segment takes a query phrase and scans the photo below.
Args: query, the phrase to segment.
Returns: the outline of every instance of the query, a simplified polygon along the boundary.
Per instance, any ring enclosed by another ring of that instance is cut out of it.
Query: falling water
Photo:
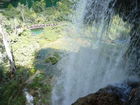
[[[80,0],[77,6],[76,14],[73,19],[73,24],[76,28],[74,29],[77,30],[77,34],[80,34],[80,37],[85,38],[84,40],[87,40],[90,44],[85,47],[80,47],[78,51],[76,52],[70,53],[69,56],[63,58],[58,65],[59,69],[63,70],[62,71],[60,76],[58,77],[52,93],[52,105],[70,105],[76,100],[80,97],[87,95],[87,94],[96,92],[98,89],[110,84],[120,83],[128,78],[123,62],[123,56],[126,51],[128,43],[129,43],[129,37],[126,35],[130,32],[129,27],[129,26],[120,19],[119,16],[115,16],[112,8],[115,2],[115,0]],[[120,40],[122,34],[127,37],[125,37]],[[90,32],[89,32],[87,27],[90,27]],[[77,45],[75,44],[74,43],[73,47]]]
[[[25,90],[24,88],[24,92],[26,99],[27,103],[26,101],[26,105],[34,105],[33,102],[34,99],[32,95],[30,94],[29,93],[26,88]]]

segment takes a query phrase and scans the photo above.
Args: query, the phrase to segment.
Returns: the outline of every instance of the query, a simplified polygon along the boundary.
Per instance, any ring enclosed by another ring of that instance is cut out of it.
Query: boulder
[[[90,94],[84,97],[80,98],[74,103],[71,105],[140,105],[140,82],[136,81],[138,82],[130,81],[125,82],[127,83],[122,84],[118,84],[114,86],[108,86],[97,91],[96,93]]]
[[[130,92],[129,98],[128,105],[140,105],[140,87],[132,89],[131,94]]]
[[[125,103],[122,99],[121,90],[120,92],[118,87],[110,86],[108,86],[108,87],[101,89],[97,92],[93,94],[91,94],[87,96],[80,98],[74,103],[71,105],[125,105]]]

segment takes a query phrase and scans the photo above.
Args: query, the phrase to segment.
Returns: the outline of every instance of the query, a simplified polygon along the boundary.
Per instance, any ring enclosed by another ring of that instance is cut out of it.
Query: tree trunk
[[[3,41],[4,46],[9,60],[10,65],[10,69],[13,74],[16,70],[16,68],[14,58],[13,53],[11,49],[8,41],[8,37],[6,32],[5,31],[2,27],[0,24],[0,34],[2,35]]]

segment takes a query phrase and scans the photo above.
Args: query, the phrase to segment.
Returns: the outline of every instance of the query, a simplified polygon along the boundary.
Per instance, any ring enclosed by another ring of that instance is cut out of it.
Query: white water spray
[[[73,20],[73,25],[75,25],[77,30],[80,35],[82,33],[78,31],[83,31],[84,33],[80,36],[86,36],[85,40],[89,39],[88,40],[90,44],[90,46],[84,47],[80,47],[78,51],[79,52],[68,54],[70,55],[66,57],[61,60],[58,66],[62,71],[61,76],[57,79],[57,83],[54,87],[52,94],[52,105],[70,105],[80,97],[84,96],[88,94],[96,92],[99,89],[109,84],[113,84],[121,82],[127,79],[127,73],[121,63],[123,58],[122,58],[127,48],[127,43],[117,43],[117,38],[118,37],[122,35],[122,31],[121,29],[117,27],[116,22],[114,22],[113,17],[114,13],[112,8],[111,7],[109,8],[110,3],[112,2],[112,6],[113,4],[112,0],[80,0],[80,1],[77,6],[76,15]],[[87,23],[91,21],[94,17],[94,22],[90,23],[90,28],[91,28],[90,32],[85,33],[87,32],[84,30],[88,30],[86,26],[84,25],[84,21],[87,19]],[[108,19],[112,19],[112,20],[109,25],[108,23]],[[123,27],[125,24],[123,23],[118,25]],[[111,37],[115,34],[118,36],[114,38],[115,37]],[[85,18],[87,14],[87,18],[85,19]],[[127,30],[126,33],[124,34],[127,34]],[[76,46],[76,44],[73,45]]]

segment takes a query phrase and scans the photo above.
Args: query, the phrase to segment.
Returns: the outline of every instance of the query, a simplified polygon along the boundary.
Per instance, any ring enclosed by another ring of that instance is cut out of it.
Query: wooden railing
[[[33,29],[38,29],[50,26],[56,26],[58,24],[34,24],[36,25],[28,26],[27,28],[32,30]]]

